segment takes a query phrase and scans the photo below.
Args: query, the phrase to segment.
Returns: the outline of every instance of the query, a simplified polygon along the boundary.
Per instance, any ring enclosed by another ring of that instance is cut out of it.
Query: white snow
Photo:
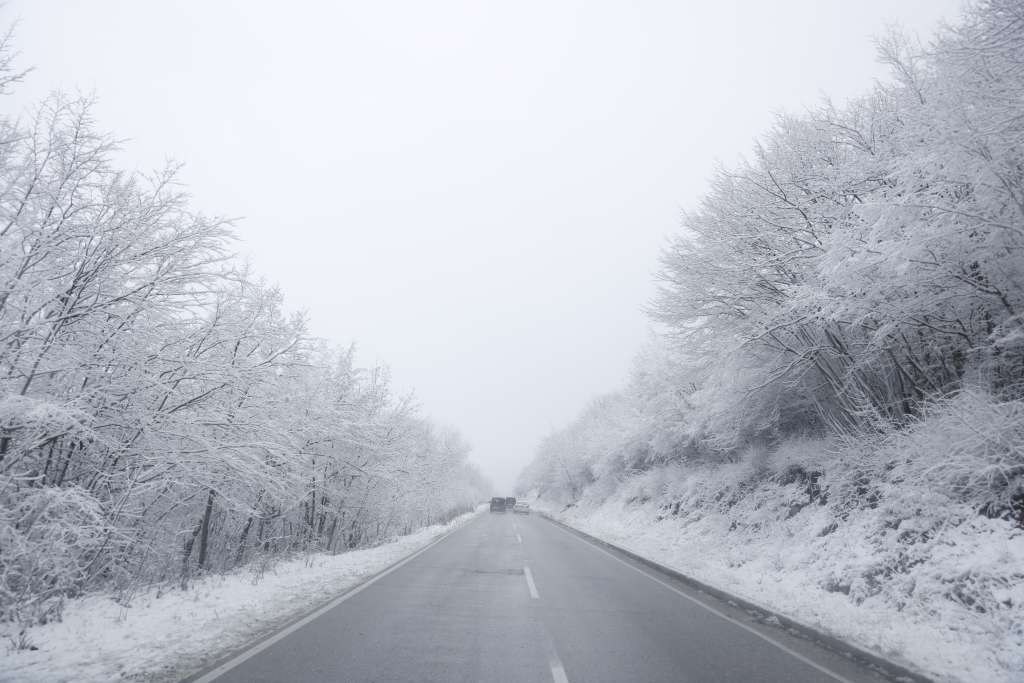
[[[13,624],[0,625],[0,642],[8,646],[0,671],[0,680],[44,683],[106,681],[130,679],[177,680],[208,665],[249,642],[284,625],[468,521],[479,511],[463,515],[444,525],[431,526],[376,547],[332,555],[321,554],[280,562],[261,573],[255,566],[227,575],[211,576],[195,581],[189,591],[155,587],[139,593],[128,608],[116,603],[110,595],[92,595],[68,602],[61,622],[32,627],[26,635],[39,650],[16,650],[9,639],[18,637]]]

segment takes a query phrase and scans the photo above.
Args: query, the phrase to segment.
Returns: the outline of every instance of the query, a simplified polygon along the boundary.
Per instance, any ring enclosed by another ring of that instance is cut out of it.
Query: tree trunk
[[[202,569],[206,569],[210,522],[215,494],[214,490],[210,488],[206,504],[203,518],[201,523],[200,542],[198,561],[198,566]]]
[[[240,565],[244,559],[245,545],[255,519],[255,515],[250,515],[247,520],[239,537],[238,546],[234,562],[235,566]],[[258,494],[254,508],[258,507],[264,494],[262,489]]]
[[[201,527],[201,523],[196,525],[192,533],[185,541],[183,551],[180,586],[183,591],[188,589],[188,584],[190,576],[190,569],[189,560],[194,547],[195,541],[200,532]]]

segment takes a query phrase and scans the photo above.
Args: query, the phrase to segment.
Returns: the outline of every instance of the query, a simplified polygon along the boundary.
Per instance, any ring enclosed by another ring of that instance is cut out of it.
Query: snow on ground
[[[853,510],[836,526],[834,512],[827,505],[809,505],[795,512],[785,500],[780,504],[778,482],[745,483],[739,475],[733,485],[698,492],[711,477],[656,470],[624,483],[604,499],[586,499],[572,508],[547,507],[549,514],[578,529],[924,673],[940,681],[1019,683],[1024,680],[1024,581],[1019,580],[1024,563],[1024,532],[1005,521],[947,509],[948,517],[926,544],[904,546],[914,526],[911,519],[893,529],[885,508]],[[888,562],[899,569],[879,571]],[[899,551],[898,562],[890,562],[894,549]]]
[[[27,635],[38,650],[15,650],[8,639],[17,635],[14,625],[0,625],[0,647],[8,646],[0,668],[0,680],[48,683],[129,680],[177,680],[204,667],[254,639],[277,629],[422,547],[474,516],[475,512],[461,516],[444,525],[432,526],[376,547],[332,555],[319,554],[278,563],[261,574],[254,568],[198,580],[186,591],[153,588],[138,594],[127,608],[118,604],[108,595],[92,595],[68,602],[61,622],[31,628]]]

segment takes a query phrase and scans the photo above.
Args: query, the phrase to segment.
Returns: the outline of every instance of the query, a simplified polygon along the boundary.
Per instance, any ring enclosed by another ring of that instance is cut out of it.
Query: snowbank
[[[757,458],[735,464],[662,467],[621,481],[611,493],[595,486],[574,506],[550,509],[555,517],[588,533],[944,681],[1005,682],[1024,680],[1024,531],[1012,518],[983,516],[972,503],[940,492],[919,468],[920,457],[891,458],[885,447],[857,456],[828,441],[793,441],[783,444],[767,462]],[[907,450],[907,442],[889,445]]]
[[[93,595],[71,601],[64,608],[62,621],[31,628],[24,636],[37,650],[13,648],[18,636],[15,625],[0,624],[0,638],[9,646],[0,669],[0,680],[50,683],[124,680],[128,679],[177,680],[200,669],[255,638],[272,631],[422,547],[474,516],[476,512],[461,516],[444,525],[432,526],[376,547],[333,555],[317,555],[281,562],[264,570],[254,566],[240,572],[196,580],[189,591],[156,587],[138,594],[127,608],[117,603],[108,595]]]

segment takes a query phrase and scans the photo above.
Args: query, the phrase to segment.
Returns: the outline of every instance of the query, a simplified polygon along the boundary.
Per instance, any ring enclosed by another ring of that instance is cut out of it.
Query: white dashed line
[[[517,542],[518,544],[522,544],[522,539],[521,535],[517,533],[516,536]]]
[[[528,587],[531,598],[535,599],[539,599],[539,595],[534,581],[532,573],[528,566],[524,566],[524,573]]]
[[[563,666],[560,661],[555,660],[550,662],[550,665],[552,676],[554,683],[569,683]]]

